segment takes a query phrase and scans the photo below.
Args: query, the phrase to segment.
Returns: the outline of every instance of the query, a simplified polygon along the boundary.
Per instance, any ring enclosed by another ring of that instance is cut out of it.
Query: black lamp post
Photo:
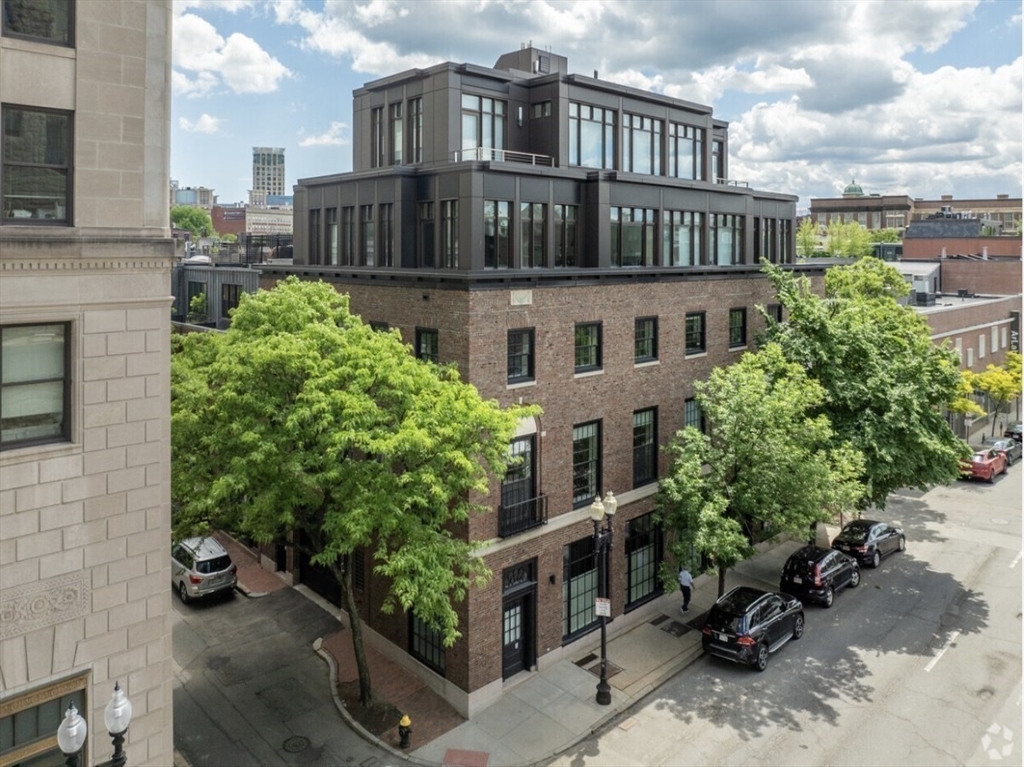
[[[611,701],[610,687],[607,680],[607,662],[606,629],[607,618],[610,612],[608,601],[610,597],[609,590],[608,571],[609,553],[612,547],[613,530],[612,521],[618,504],[612,492],[608,491],[604,500],[597,496],[589,508],[594,528],[594,548],[598,566],[598,595],[597,610],[600,614],[601,638],[600,680],[597,686],[596,702],[600,705],[610,705]]]
[[[111,698],[104,711],[104,723],[112,739],[114,750],[111,762],[111,767],[125,767],[127,756],[123,749],[124,739],[130,723],[132,712],[132,704],[124,692],[119,686],[119,682],[115,682],[115,687]]]
[[[81,717],[72,702],[67,710],[66,714],[57,731],[57,739],[59,748],[66,757],[66,767],[78,767],[78,756],[85,742],[88,732],[88,726],[86,720]]]

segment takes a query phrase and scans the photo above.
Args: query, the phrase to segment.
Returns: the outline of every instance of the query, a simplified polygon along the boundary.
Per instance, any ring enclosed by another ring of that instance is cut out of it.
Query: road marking
[[[954,631],[941,649],[925,668],[925,672],[930,672],[949,648],[959,635],[959,631]]]
[[[1022,555],[1024,555],[1024,549],[1017,554],[1008,567],[1011,569],[1015,568],[1017,564],[1021,561]]]

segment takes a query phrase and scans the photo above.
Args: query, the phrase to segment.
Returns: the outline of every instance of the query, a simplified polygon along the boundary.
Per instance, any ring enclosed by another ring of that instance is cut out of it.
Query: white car
[[[216,539],[195,537],[181,541],[173,546],[171,554],[172,578],[172,585],[183,603],[187,603],[194,599],[234,589],[237,583],[237,568],[224,548]]]

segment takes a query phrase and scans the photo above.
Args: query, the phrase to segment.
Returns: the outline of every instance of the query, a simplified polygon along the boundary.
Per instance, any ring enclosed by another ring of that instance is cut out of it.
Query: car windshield
[[[222,571],[228,569],[231,563],[230,559],[227,555],[223,555],[210,559],[197,562],[196,569],[200,574],[208,574]]]
[[[983,462],[987,460],[987,453],[974,453],[972,460],[976,462]]]
[[[870,532],[871,526],[867,524],[857,523],[850,523],[842,532],[840,536],[843,540],[854,542],[862,542],[866,540]]]

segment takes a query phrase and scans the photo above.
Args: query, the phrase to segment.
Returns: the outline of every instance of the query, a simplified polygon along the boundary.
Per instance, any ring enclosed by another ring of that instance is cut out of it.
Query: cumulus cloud
[[[334,122],[332,121],[328,130],[322,134],[316,135],[311,135],[304,138],[299,142],[299,147],[322,146],[327,146],[348,145],[349,139],[341,134],[348,129],[348,125],[342,122]]]
[[[183,117],[179,119],[179,126],[184,130],[191,133],[212,134],[216,134],[220,132],[220,128],[223,121],[221,118],[214,117],[208,114],[204,113],[195,122]]]

